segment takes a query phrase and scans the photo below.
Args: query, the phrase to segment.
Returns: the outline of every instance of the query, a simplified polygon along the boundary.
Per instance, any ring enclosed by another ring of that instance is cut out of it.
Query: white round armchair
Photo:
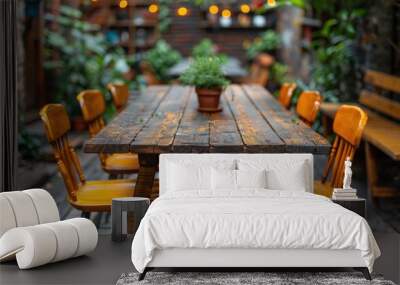
[[[59,213],[55,202],[49,193],[42,189],[29,189],[31,190],[8,192],[0,193],[0,262],[16,259],[20,269],[26,269],[82,255],[94,250],[97,244],[98,236],[97,230],[92,221],[82,218],[76,218],[59,222]]]

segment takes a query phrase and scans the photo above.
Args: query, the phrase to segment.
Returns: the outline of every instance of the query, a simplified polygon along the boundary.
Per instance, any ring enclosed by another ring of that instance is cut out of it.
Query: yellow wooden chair
[[[296,110],[297,115],[299,116],[301,120],[309,126],[311,127],[313,124],[318,114],[320,108],[321,100],[321,96],[318,91],[303,91],[300,95],[297,103]]]
[[[333,188],[340,188],[343,186],[344,166],[344,162],[348,156],[352,160],[362,137],[362,134],[368,118],[366,113],[360,108],[356,106],[342,105],[338,110],[335,116],[333,124],[333,130],[336,135],[327,163],[325,167],[321,181],[315,181],[314,186],[314,193],[330,197],[332,196]]]
[[[125,108],[128,103],[129,96],[129,92],[128,85],[121,83],[110,83],[106,86],[110,92],[112,96],[113,102],[118,112],[120,112]]]
[[[296,83],[284,83],[281,87],[279,93],[278,101],[287,109],[290,109],[292,96],[297,86]]]
[[[130,179],[104,180],[86,181],[79,159],[69,142],[67,135],[70,129],[70,121],[63,105],[59,104],[48,104],[40,110],[40,115],[46,130],[48,141],[52,146],[59,171],[64,181],[68,194],[68,200],[71,205],[76,208],[83,211],[83,216],[87,217],[89,212],[110,212],[112,199],[118,197],[129,197],[134,195],[134,191],[135,181]]]
[[[103,117],[105,110],[105,101],[100,91],[96,90],[85,90],[78,95],[77,98],[81,107],[83,117],[88,126],[90,137],[95,136],[105,125]],[[129,153],[108,154],[102,153],[99,156],[103,170],[109,173],[111,179],[116,178],[118,175],[136,173],[139,171],[139,162],[137,154]]]

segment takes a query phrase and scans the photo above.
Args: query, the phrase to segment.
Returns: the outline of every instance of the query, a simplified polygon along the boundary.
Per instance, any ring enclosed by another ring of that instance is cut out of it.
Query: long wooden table
[[[136,196],[149,197],[153,185],[154,177],[158,164],[158,154],[171,152],[182,153],[193,152],[197,153],[208,152],[233,153],[301,153],[328,154],[331,146],[328,141],[296,118],[293,114],[284,109],[267,90],[258,85],[232,85],[228,86],[221,97],[222,112],[209,114],[197,112],[197,97],[193,87],[174,85],[161,85],[150,87],[140,95],[133,98],[128,107],[109,123],[98,135],[86,142],[84,150],[89,153],[118,153],[131,152],[138,153],[140,166],[135,191]]]

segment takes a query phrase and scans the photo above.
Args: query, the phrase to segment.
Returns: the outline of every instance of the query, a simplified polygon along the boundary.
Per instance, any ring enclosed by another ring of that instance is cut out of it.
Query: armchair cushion
[[[31,226],[14,228],[6,232],[0,239],[0,261],[12,259],[16,257],[17,262],[20,269],[27,269],[62,260],[82,255],[91,251],[96,247],[98,238],[96,226],[90,220],[82,218],[75,218],[69,220]]]
[[[97,230],[93,222],[87,219],[79,218],[63,221],[59,221],[59,214],[55,201],[48,192],[42,189],[29,189],[31,190],[7,192],[0,193],[0,262],[17,258],[16,259],[20,269],[26,269],[42,265],[47,263],[54,262],[85,254],[93,250],[97,244]]]

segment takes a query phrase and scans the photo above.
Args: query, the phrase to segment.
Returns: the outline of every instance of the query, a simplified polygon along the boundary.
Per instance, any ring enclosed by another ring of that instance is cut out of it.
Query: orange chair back
[[[121,112],[126,106],[128,102],[129,96],[129,92],[128,85],[119,83],[108,83],[107,87],[111,94],[113,99],[113,102],[118,112]]]
[[[361,140],[364,128],[368,119],[367,114],[360,108],[356,106],[342,105],[338,110],[335,116],[333,126],[333,130],[336,135],[329,157],[328,162],[325,168],[322,179],[323,184],[327,181],[329,175],[331,174],[330,183],[333,188],[340,188],[343,186],[344,166],[344,162],[348,156],[352,161],[356,150]]]
[[[85,179],[79,159],[69,141],[67,135],[70,129],[70,121],[64,106],[60,104],[49,104],[44,106],[40,112],[40,116],[44,124],[48,140],[52,146],[55,158],[60,172],[62,176],[70,198],[72,201],[76,201],[76,194],[81,184],[85,183]]]
[[[281,87],[279,93],[278,101],[287,109],[289,109],[290,108],[292,96],[297,86],[296,83],[284,83]]]
[[[80,93],[77,97],[77,99],[80,105],[84,121],[87,123],[89,129],[89,133],[91,137],[95,136],[105,125],[103,117],[106,107],[105,101],[103,96],[100,91],[96,90],[85,90]]]
[[[296,110],[297,113],[301,120],[307,124],[308,126],[312,126],[318,114],[320,108],[321,100],[321,96],[318,91],[303,91],[300,95],[300,96],[297,103]]]
[[[78,102],[79,102],[84,120],[88,126],[89,132],[90,137],[93,137],[97,134],[104,128],[105,124],[103,117],[105,110],[106,106],[104,98],[100,91],[96,90],[85,90],[80,93],[77,97]],[[99,153],[100,162],[104,168],[106,160],[109,154]]]

